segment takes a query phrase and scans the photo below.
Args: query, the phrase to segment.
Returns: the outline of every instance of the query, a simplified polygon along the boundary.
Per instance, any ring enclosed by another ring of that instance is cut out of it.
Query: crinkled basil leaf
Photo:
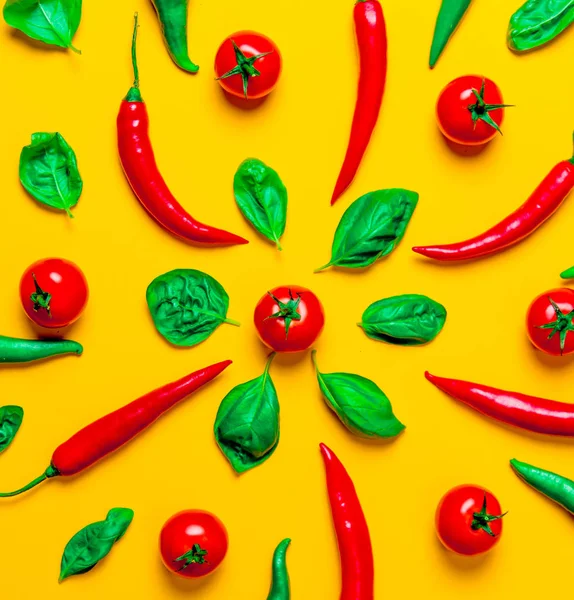
[[[113,545],[122,538],[132,521],[134,514],[133,510],[125,508],[113,508],[108,513],[105,520],[88,525],[75,534],[65,547],[61,563],[60,581],[70,576],[84,573],[89,571],[103,558],[109,553]]]
[[[555,38],[574,22],[574,0],[528,0],[511,16],[508,33],[508,44],[511,49],[517,51],[527,51],[547,43]]]
[[[354,201],[345,212],[336,230],[333,243],[331,260],[317,271],[333,266],[352,268],[367,267],[382,257],[391,253],[402,239],[418,201],[418,193],[398,188],[371,192]]]
[[[184,269],[177,269],[159,276],[149,284],[146,295],[148,305],[154,324],[160,334],[171,343],[180,346],[193,346],[207,339],[221,323],[240,324],[227,318],[229,296],[219,282],[209,275],[198,270]]]
[[[82,0],[7,0],[3,9],[4,18],[7,24],[21,31],[32,38],[49,44],[71,49],[76,52],[81,53],[72,44],[72,39],[80,25],[82,6]]]
[[[79,173],[75,154],[73,150],[59,133],[34,133],[31,137],[31,144],[23,148],[20,157],[19,172],[20,180],[25,189],[38,201],[53,208],[64,211],[73,218],[70,209],[78,203],[83,187],[83,183]]]
[[[11,444],[19,429],[22,423],[24,414],[23,410],[20,406],[9,405],[0,407],[0,452],[2,452]]]
[[[396,436],[403,431],[405,427],[394,415],[390,401],[380,388],[373,381],[358,375],[347,373],[336,373],[324,374],[319,371],[316,361],[315,351],[313,351],[313,358],[315,365],[318,382],[322,393],[327,404],[337,415],[343,424],[355,435],[366,438],[388,438]]]
[[[269,367],[274,355],[271,355],[261,376],[233,388],[222,401],[215,420],[214,433],[218,445],[237,473],[242,473],[263,463],[273,454],[279,442],[279,407],[276,389],[269,374]]]
[[[430,342],[441,332],[446,320],[447,312],[444,306],[423,295],[413,294],[405,294],[380,300],[370,305],[363,314],[362,321],[358,324],[370,338],[380,341],[401,345],[418,345]]]
[[[234,176],[234,193],[237,204],[246,219],[263,235],[275,243],[278,249],[282,249],[279,241],[285,230],[287,211],[287,190],[276,171],[259,160],[253,158],[245,160],[240,166]]]

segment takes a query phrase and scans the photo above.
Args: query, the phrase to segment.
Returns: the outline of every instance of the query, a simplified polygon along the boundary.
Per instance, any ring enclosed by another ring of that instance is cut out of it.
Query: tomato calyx
[[[574,318],[574,310],[566,314],[559,307],[549,296],[548,299],[552,306],[555,312],[556,320],[546,324],[537,326],[539,329],[552,329],[547,339],[552,339],[558,332],[559,334],[561,355],[564,353],[566,338],[569,331],[574,331],[574,325],[572,322]]]
[[[246,99],[248,96],[248,88],[249,78],[259,76],[262,74],[253,66],[255,61],[272,53],[273,51],[264,52],[248,58],[237,45],[233,40],[231,40],[237,61],[237,65],[232,69],[217,78],[217,80],[228,78],[235,75],[240,75],[242,78],[244,95]]]
[[[285,303],[280,300],[272,293],[268,291],[268,295],[279,305],[280,310],[273,314],[266,317],[265,320],[270,319],[283,319],[285,326],[285,339],[287,339],[292,321],[301,321],[301,315],[298,310],[299,305],[301,301],[301,294],[297,292],[297,299],[294,298],[291,289],[289,289],[289,301]]]
[[[47,311],[48,315],[51,316],[50,309],[50,302],[52,298],[51,294],[43,290],[39,285],[37,281],[34,273],[32,273],[32,277],[34,282],[35,288],[35,292],[30,295],[30,299],[33,304],[33,310],[36,312],[43,309]]]
[[[195,543],[191,549],[182,555],[176,558],[173,562],[178,562],[185,561],[184,565],[179,568],[178,571],[182,571],[183,570],[192,564],[204,564],[208,561],[204,558],[208,553],[208,551],[204,549],[199,544]]]
[[[480,512],[475,512],[473,515],[473,520],[471,524],[471,528],[476,531],[481,530],[485,532],[492,537],[496,537],[496,534],[492,530],[490,526],[490,522],[503,518],[508,513],[506,512],[500,515],[489,515],[487,511],[487,497],[485,493],[482,508]]]
[[[478,91],[474,88],[471,90],[476,98],[476,103],[468,106],[468,110],[471,112],[472,120],[475,126],[478,121],[481,120],[493,128],[502,135],[502,132],[497,123],[492,118],[489,113],[494,110],[497,110],[508,107],[512,107],[515,105],[499,104],[487,104],[484,99],[486,81],[483,79],[480,91]]]

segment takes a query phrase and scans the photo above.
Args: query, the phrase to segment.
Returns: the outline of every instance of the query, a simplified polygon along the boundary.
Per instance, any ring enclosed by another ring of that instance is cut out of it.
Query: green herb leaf
[[[574,0],[529,0],[511,16],[508,33],[508,44],[511,49],[517,51],[526,51],[540,46],[547,43],[555,38],[574,22]]]
[[[380,388],[373,381],[358,375],[347,373],[337,373],[325,374],[320,372],[316,360],[316,350],[312,355],[320,388],[327,404],[337,415],[341,421],[353,434],[365,438],[387,438],[397,436],[405,427],[394,415],[390,401]]]
[[[343,215],[335,233],[332,249],[332,256],[330,262],[317,270],[317,272],[332,266],[355,268],[367,267],[380,258],[391,253],[402,239],[418,201],[418,194],[404,189],[387,189],[369,193],[354,201]]]
[[[7,0],[3,10],[4,18],[7,24],[21,31],[32,38],[49,44],[71,49],[76,52],[81,53],[72,44],[72,39],[80,25],[82,6],[82,0]]]
[[[237,204],[246,219],[263,235],[275,243],[278,249],[282,249],[279,241],[284,232],[286,224],[287,202],[287,191],[277,172],[257,159],[247,159],[239,167],[234,178],[234,193]]]
[[[2,452],[11,444],[19,429],[22,423],[24,414],[23,409],[19,406],[8,405],[6,406],[0,407],[0,452]]]
[[[401,345],[418,345],[430,342],[439,334],[445,324],[447,313],[444,306],[423,295],[413,294],[406,294],[380,300],[370,305],[363,314],[362,321],[358,324],[370,338],[380,341]]]
[[[214,433],[218,445],[237,473],[242,473],[261,464],[273,454],[279,442],[279,407],[276,389],[269,374],[269,368],[274,354],[269,357],[264,372],[261,376],[233,388],[222,401],[215,420]]]
[[[229,299],[228,295],[220,283],[207,274],[197,270],[185,269],[177,269],[157,277],[148,286],[146,296],[149,309],[155,326],[160,334],[171,343],[180,346],[193,346],[207,339],[221,323],[240,324],[227,318]]]
[[[25,189],[38,201],[53,208],[64,211],[73,218],[70,208],[76,205],[82,192],[83,183],[79,173],[75,153],[62,136],[58,133],[34,133],[31,137],[31,144],[22,148],[19,167],[20,180]]]
[[[113,545],[122,538],[132,521],[134,514],[133,510],[125,508],[113,508],[108,513],[105,520],[88,525],[75,534],[65,547],[61,563],[60,581],[70,576],[87,572],[93,568],[97,563],[109,553]]]

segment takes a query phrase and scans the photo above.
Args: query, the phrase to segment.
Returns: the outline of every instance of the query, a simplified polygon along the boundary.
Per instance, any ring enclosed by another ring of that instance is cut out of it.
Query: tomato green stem
[[[287,339],[289,331],[292,321],[300,321],[302,317],[298,309],[301,299],[300,293],[297,293],[297,299],[293,298],[291,289],[289,289],[289,295],[290,299],[285,303],[280,300],[269,291],[268,294],[277,304],[280,310],[268,316],[264,319],[283,319],[285,327],[285,339]]]
[[[182,571],[190,565],[193,564],[204,564],[208,562],[205,557],[208,553],[208,551],[204,549],[198,544],[194,544],[191,550],[176,558],[173,562],[185,561],[183,565],[177,570],[178,572]]]
[[[561,356],[565,348],[566,338],[569,332],[574,331],[574,310],[566,314],[562,312],[559,306],[549,297],[548,299],[555,312],[556,320],[536,327],[543,329],[549,329],[551,330],[548,336],[549,341],[558,333],[559,333]]]
[[[36,312],[42,309],[46,310],[49,316],[51,316],[50,309],[50,303],[52,296],[41,288],[38,283],[36,277],[34,273],[32,273],[32,276],[35,287],[35,292],[31,294],[30,299],[33,304],[33,310]]]
[[[480,92],[473,88],[472,91],[477,101],[476,103],[468,106],[468,110],[471,112],[473,123],[477,124],[477,120],[481,120],[493,128],[502,135],[502,132],[496,122],[489,115],[490,111],[496,110],[508,107],[512,107],[515,105],[499,104],[488,104],[484,101],[485,87],[485,80],[483,80]]]
[[[503,518],[507,513],[507,512],[500,515],[489,515],[487,511],[487,498],[485,493],[484,495],[484,499],[482,508],[480,512],[473,515],[473,520],[470,527],[474,530],[482,530],[492,537],[496,537],[490,526],[490,522]]]
[[[59,472],[51,464],[43,474],[38,477],[25,486],[15,491],[7,493],[0,493],[0,497],[11,497],[16,496],[29,490],[38,485],[47,479],[54,477],[59,475]]]
[[[237,65],[233,68],[216,79],[219,80],[224,79],[236,75],[240,75],[243,82],[244,97],[248,98],[248,88],[249,78],[260,76],[261,74],[253,65],[255,61],[272,53],[272,51],[258,54],[248,58],[245,55],[233,40],[231,40],[237,61]]]

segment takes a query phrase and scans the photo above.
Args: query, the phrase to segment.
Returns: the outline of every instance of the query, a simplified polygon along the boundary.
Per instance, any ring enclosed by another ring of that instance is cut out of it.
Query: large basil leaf
[[[275,243],[278,249],[282,249],[279,241],[284,232],[286,224],[287,202],[287,191],[277,172],[257,159],[247,159],[239,167],[234,178],[234,193],[237,204],[246,219],[263,235]]]
[[[554,39],[574,22],[574,0],[529,0],[512,15],[509,26],[508,35],[508,43],[510,48],[517,51],[526,51],[542,45]]]
[[[97,563],[109,553],[115,543],[121,539],[132,521],[134,514],[133,510],[125,508],[113,508],[108,513],[105,520],[88,525],[75,534],[65,547],[61,563],[60,582],[70,576],[87,572],[93,568]]]
[[[345,212],[336,230],[332,247],[332,256],[330,262],[319,268],[317,272],[332,266],[355,268],[367,267],[380,258],[391,253],[402,239],[418,201],[418,193],[403,189],[387,189],[369,193],[354,201]]]
[[[228,295],[220,283],[207,274],[197,270],[185,269],[177,269],[159,276],[151,282],[147,289],[146,298],[153,321],[160,334],[171,343],[180,346],[193,346],[207,339],[220,324],[225,323],[239,326],[237,322],[227,318],[229,299]]]
[[[80,53],[72,44],[72,39],[76,32],[80,23],[82,7],[82,0],[7,0],[3,10],[4,18],[7,24],[21,31],[32,38],[50,44],[71,49],[75,52]]]
[[[23,409],[19,406],[8,405],[6,406],[0,407],[0,452],[4,451],[12,442],[20,427],[23,419]]]
[[[276,389],[269,374],[269,367],[274,355],[269,356],[263,375],[233,388],[222,401],[217,414],[214,427],[215,438],[220,448],[237,473],[242,473],[261,464],[273,454],[279,442],[279,407]]]
[[[440,332],[445,324],[447,313],[444,306],[423,295],[413,294],[406,294],[380,300],[370,305],[363,314],[362,321],[358,324],[371,339],[401,345],[419,345],[432,341]]]
[[[320,388],[328,406],[335,412],[343,424],[354,434],[366,438],[387,438],[397,436],[405,427],[394,415],[390,401],[380,388],[373,381],[358,375],[347,373],[337,373],[325,374],[320,372],[316,360],[316,350],[312,355]]]
[[[24,187],[36,200],[53,208],[64,211],[73,218],[70,208],[76,205],[82,192],[83,183],[79,173],[75,154],[73,150],[59,133],[34,133],[31,137],[31,144],[23,148],[21,154],[19,168],[20,181]]]

